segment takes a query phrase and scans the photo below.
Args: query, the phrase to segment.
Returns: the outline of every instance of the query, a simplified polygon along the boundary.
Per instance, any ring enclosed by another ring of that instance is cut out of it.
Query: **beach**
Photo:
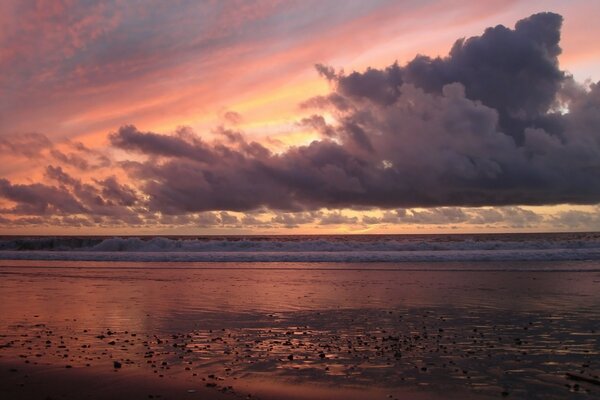
[[[525,261],[409,263],[163,263],[87,261],[2,260],[1,264],[0,389],[3,398],[28,399],[191,398],[333,399],[556,398],[595,398],[600,396],[600,272],[595,261]]]

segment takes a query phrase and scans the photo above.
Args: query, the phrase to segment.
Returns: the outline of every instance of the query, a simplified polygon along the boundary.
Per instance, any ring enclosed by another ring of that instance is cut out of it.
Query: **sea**
[[[391,263],[399,267],[404,263],[438,263],[477,262],[480,268],[486,268],[485,262],[530,262],[534,261],[548,262],[535,268],[565,268],[563,263],[551,264],[562,261],[578,261],[577,268],[597,268],[600,257],[600,233],[579,233],[454,234],[408,235],[286,235],[264,236],[123,236],[119,237],[81,236],[0,237],[0,260],[120,261],[143,262],[229,262],[244,263],[248,262],[342,263]],[[517,268],[514,263],[505,267]]]

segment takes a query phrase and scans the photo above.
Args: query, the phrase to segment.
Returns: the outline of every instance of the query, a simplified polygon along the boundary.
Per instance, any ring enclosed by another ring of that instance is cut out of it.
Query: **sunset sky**
[[[600,87],[599,2],[581,1],[220,1],[129,1],[7,0],[0,3],[0,234],[172,234],[405,233],[599,230],[600,226]]]

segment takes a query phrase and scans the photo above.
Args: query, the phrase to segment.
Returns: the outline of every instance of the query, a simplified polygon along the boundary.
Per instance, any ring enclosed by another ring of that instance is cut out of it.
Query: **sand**
[[[334,399],[451,399],[600,397],[600,274],[596,272],[435,271],[421,270],[402,271],[332,268],[247,268],[240,270],[189,268],[100,267],[96,264],[65,268],[55,265],[48,268],[1,267],[0,394],[2,398],[38,399],[187,398]]]

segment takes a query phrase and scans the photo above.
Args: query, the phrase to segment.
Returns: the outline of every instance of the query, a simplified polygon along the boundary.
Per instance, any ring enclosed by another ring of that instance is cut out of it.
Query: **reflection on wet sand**
[[[571,395],[600,396],[600,274],[596,272],[573,274],[561,272],[507,272],[302,270],[138,269],[113,268],[82,268],[50,269],[2,266],[0,361],[16,377],[26,368],[45,366],[64,371],[62,376],[73,370],[103,371],[172,383],[188,396],[207,392],[231,397],[276,398],[402,398],[408,391],[414,398],[448,398],[450,392],[458,398],[482,398],[504,396],[519,398],[562,398]]]

